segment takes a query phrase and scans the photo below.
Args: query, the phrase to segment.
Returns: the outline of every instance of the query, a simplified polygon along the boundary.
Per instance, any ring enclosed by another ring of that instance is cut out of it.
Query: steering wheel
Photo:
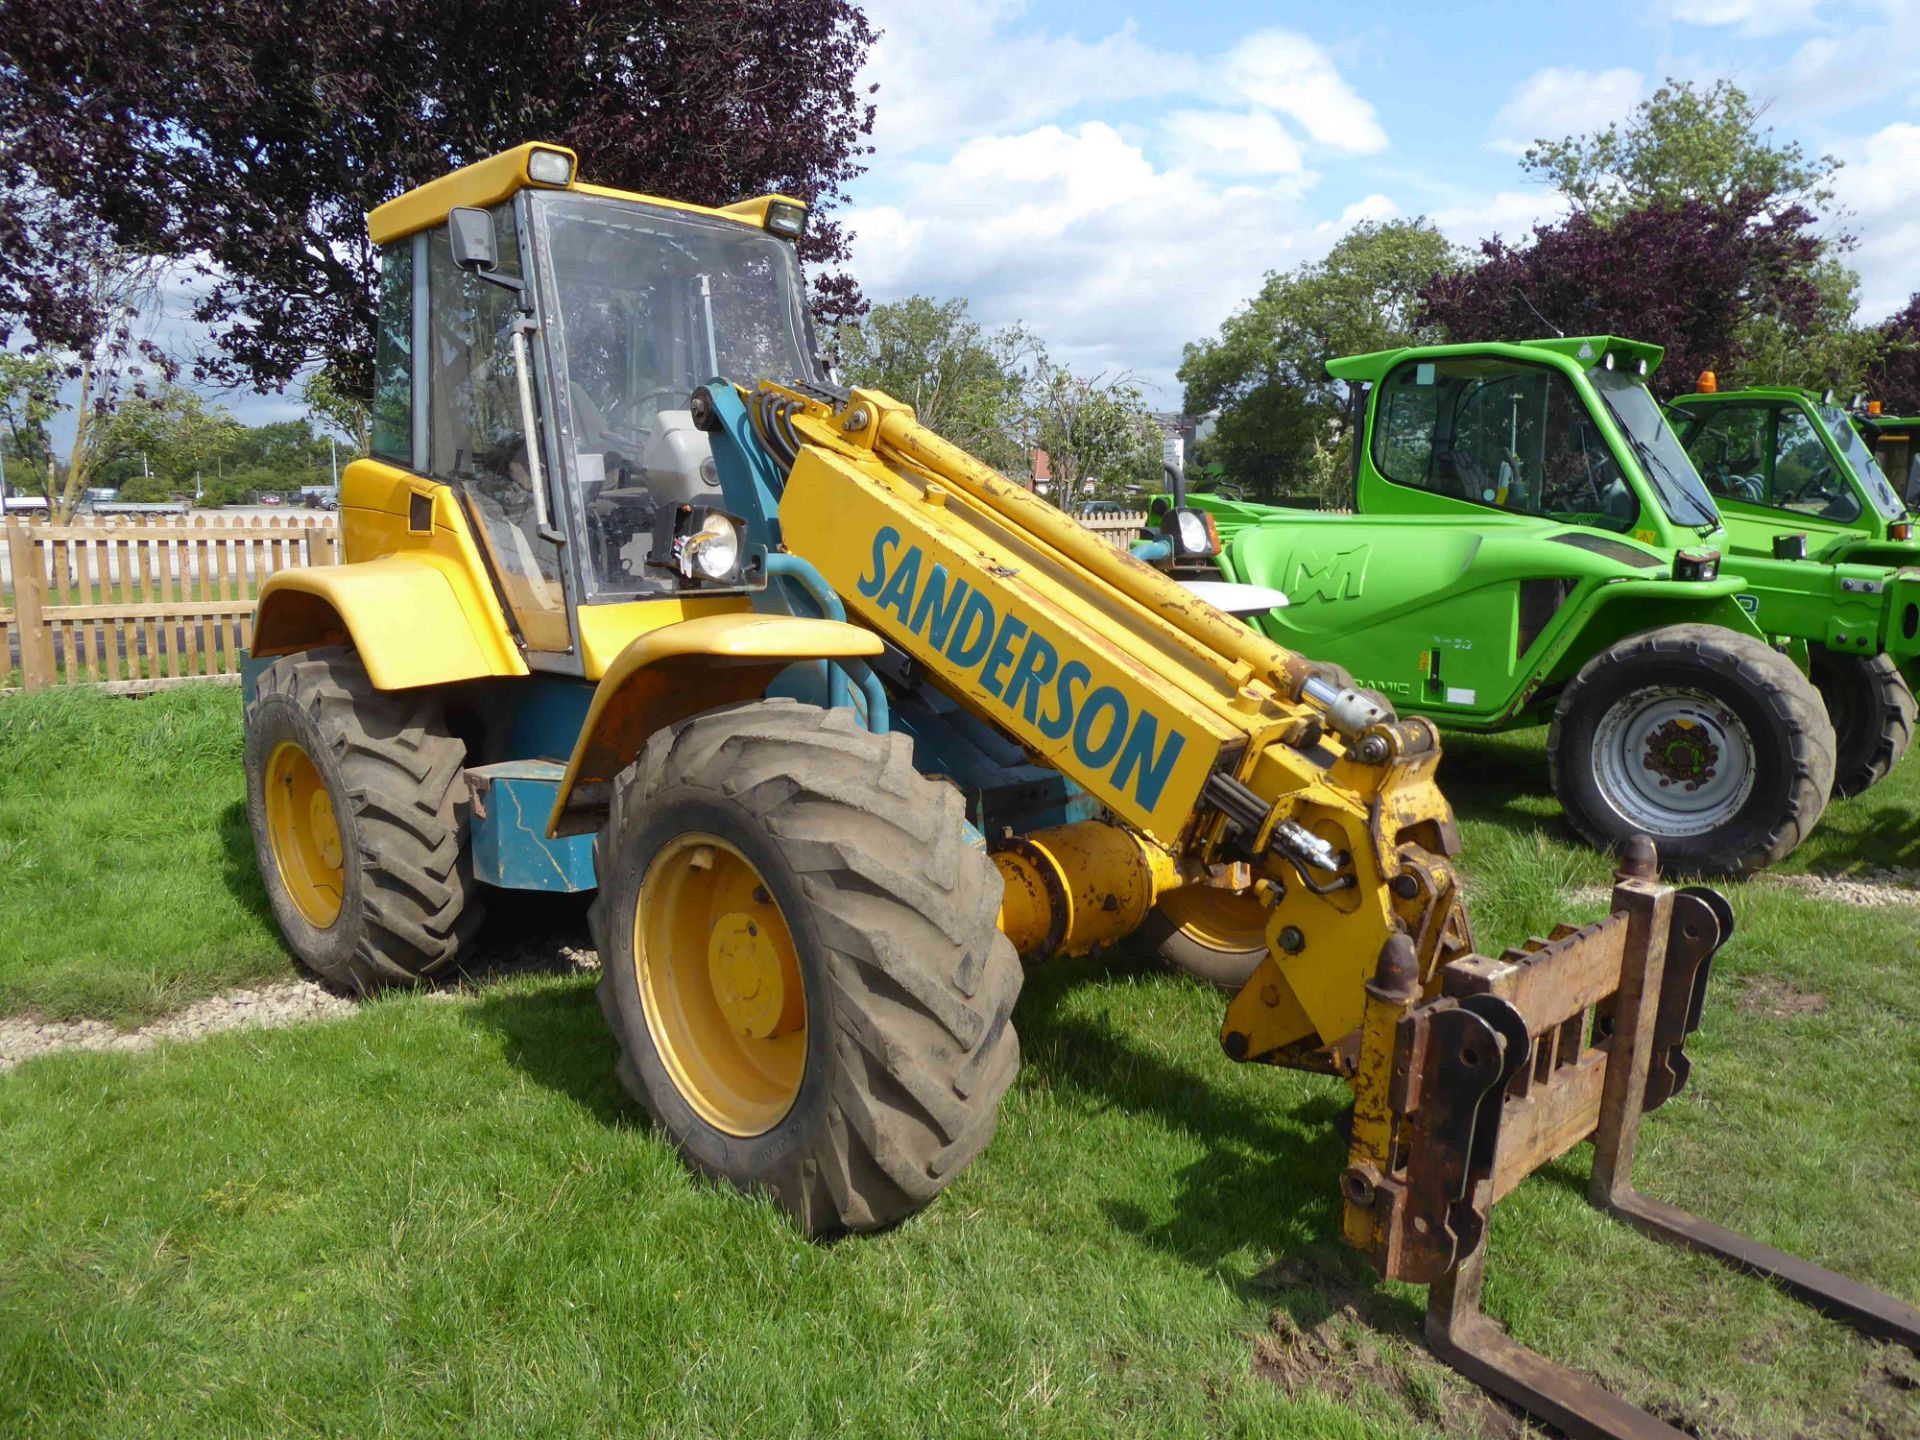
[[[1760,478],[1755,475],[1738,473],[1723,464],[1712,467],[1706,476],[1710,488],[1716,493],[1754,504],[1765,504],[1764,491]]]
[[[1604,451],[1582,453],[1582,471],[1581,476],[1557,485],[1542,484],[1542,509],[1549,512],[1558,511],[1573,513],[1602,512],[1605,508],[1605,498],[1600,479],[1603,469],[1612,463],[1611,456]],[[1575,503],[1580,498],[1577,492],[1582,485],[1591,504],[1585,506]]]
[[[636,438],[651,433],[652,423],[662,409],[683,408],[687,398],[678,385],[659,384],[634,394],[622,394],[611,399],[600,409],[604,428],[617,431],[630,438]],[[642,414],[649,415],[646,424],[638,423],[637,417]]]

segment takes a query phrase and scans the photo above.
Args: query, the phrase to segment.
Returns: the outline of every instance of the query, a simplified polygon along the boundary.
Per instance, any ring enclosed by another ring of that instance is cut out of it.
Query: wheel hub
[[[1632,692],[1613,702],[1595,729],[1594,776],[1608,805],[1627,822],[1659,839],[1703,835],[1732,820],[1747,802],[1757,778],[1757,749],[1742,719],[1711,695],[1686,687],[1653,686]]]
[[[1694,791],[1713,778],[1720,750],[1708,728],[1691,719],[1680,717],[1666,721],[1649,732],[1645,745],[1644,766],[1657,777],[1660,785],[1682,784],[1688,791]]]
[[[801,1021],[795,990],[787,984],[788,961],[781,954],[773,934],[751,915],[735,911],[718,919],[709,946],[709,970],[715,996],[730,1027],[743,1038],[762,1039],[792,1031]]]
[[[296,910],[311,926],[325,931],[337,921],[344,896],[344,848],[338,819],[324,779],[306,751],[294,741],[282,741],[270,755],[262,784],[267,836],[277,873]]]
[[[717,836],[689,832],[670,841],[654,856],[642,881],[634,915],[634,967],[646,1020],[654,1046],[681,1097],[708,1123],[730,1135],[762,1135],[780,1121],[797,1099],[806,1066],[807,1008],[797,953],[782,912],[755,866],[740,851]]]

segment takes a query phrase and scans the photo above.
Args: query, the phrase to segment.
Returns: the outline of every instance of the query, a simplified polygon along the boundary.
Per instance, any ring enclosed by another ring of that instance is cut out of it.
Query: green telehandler
[[[1698,391],[1674,401],[1681,438],[1725,519],[1727,547],[1736,568],[1755,558],[1898,567],[1920,565],[1920,548],[1907,507],[1846,412],[1828,395],[1790,387],[1749,387],[1721,392],[1711,371],[1701,374]],[[1911,743],[1915,722],[1915,659],[1887,654],[1839,656],[1818,643],[1807,647],[1808,672],[1828,706],[1839,746],[1835,794],[1856,794],[1888,775]]]
[[[1198,496],[1226,543],[1219,564],[1228,577],[1276,587],[1292,602],[1257,621],[1268,634],[1318,659],[1345,665],[1404,713],[1425,715],[1449,729],[1490,732],[1549,721],[1552,785],[1575,828],[1593,843],[1615,847],[1636,829],[1654,834],[1675,869],[1738,876],[1780,860],[1811,830],[1839,776],[1844,794],[1886,773],[1884,726],[1855,723],[1837,735],[1817,682],[1873,697],[1890,669],[1920,653],[1920,576],[1862,563],[1825,564],[1742,552],[1646,382],[1662,351],[1612,336],[1420,347],[1333,360],[1328,371],[1358,387],[1362,423],[1355,461],[1356,515],[1308,514]]]

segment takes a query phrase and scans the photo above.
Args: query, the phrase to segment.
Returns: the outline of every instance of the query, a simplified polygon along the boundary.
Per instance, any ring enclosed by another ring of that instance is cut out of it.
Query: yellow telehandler
[[[1389,1277],[1433,1286],[1428,1334],[1443,1357],[1573,1434],[1652,1437],[1676,1432],[1503,1338],[1477,1309],[1485,1227],[1494,1202],[1547,1160],[1594,1141],[1593,1201],[1646,1231],[1772,1276],[1828,1311],[1914,1343],[1913,1309],[1637,1195],[1630,1172],[1640,1118],[1683,1084],[1710,960],[1733,924],[1719,895],[1658,884],[1650,845],[1628,846],[1608,919],[1487,958],[1476,953],[1450,859],[1457,832],[1435,784],[1437,734],[1284,649],[932,434],[886,394],[835,388],[820,360],[794,252],[807,207],[781,195],[710,209],[585,184],[565,147],[530,143],[425,184],[369,216],[381,260],[372,457],[350,466],[341,489],[342,565],[277,573],[262,589],[246,677],[248,809],[271,901],[292,951],[324,977],[357,989],[421,979],[460,963],[487,897],[511,890],[596,891],[591,913],[622,1081],[699,1171],[772,1194],[810,1234],[879,1228],[925,1205],[987,1142],[1019,1059],[1013,1015],[1024,966],[1115,941],[1147,925],[1174,957],[1265,953],[1225,1010],[1226,1055],[1338,1075],[1354,1092],[1343,1231]],[[1218,551],[1205,516],[1177,507],[1150,552],[1177,565]]]

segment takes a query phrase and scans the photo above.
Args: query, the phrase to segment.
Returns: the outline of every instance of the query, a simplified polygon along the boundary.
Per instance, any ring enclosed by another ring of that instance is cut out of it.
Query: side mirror
[[[493,217],[485,210],[473,207],[457,207],[449,211],[448,222],[452,256],[457,267],[462,271],[486,273],[496,269],[497,259],[494,243]]]

